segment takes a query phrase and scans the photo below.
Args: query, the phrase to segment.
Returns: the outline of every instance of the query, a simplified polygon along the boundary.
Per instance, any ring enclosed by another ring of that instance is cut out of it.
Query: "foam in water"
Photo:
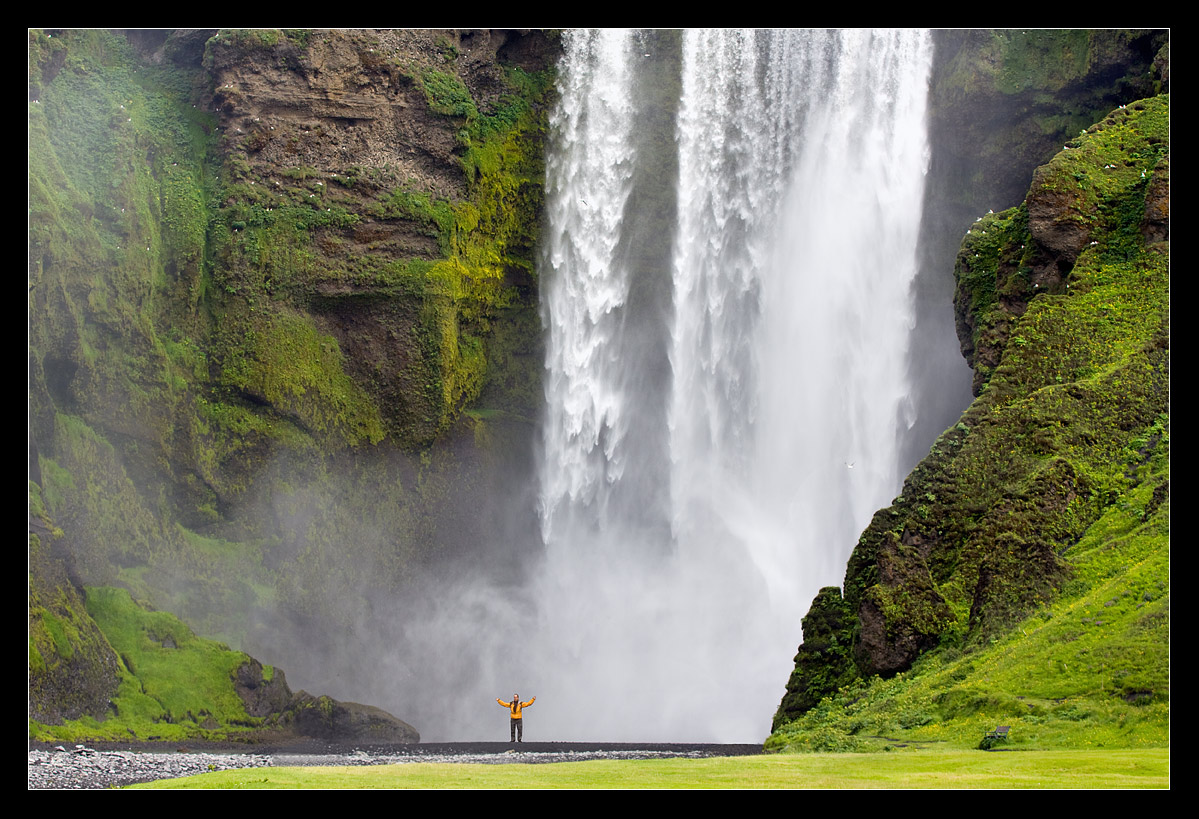
[[[544,692],[530,717],[556,738],[759,741],[769,729],[800,636],[799,621],[819,586],[841,583],[845,560],[872,513],[897,492],[899,438],[911,424],[903,362],[914,321],[910,293],[928,153],[924,117],[932,43],[925,32],[685,32],[680,46],[631,31],[569,32],[547,166],[547,224],[541,277],[547,330],[546,417],[539,481],[545,561],[530,582],[537,613],[521,626],[521,658]],[[661,94],[662,60],[679,67],[674,134],[646,133],[647,113]],[[664,264],[632,232],[660,221],[670,212],[668,258]],[[642,191],[664,176],[674,181],[671,209]]]

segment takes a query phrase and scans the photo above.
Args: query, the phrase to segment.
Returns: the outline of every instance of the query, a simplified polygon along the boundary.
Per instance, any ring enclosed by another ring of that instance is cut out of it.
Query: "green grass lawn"
[[[413,764],[353,767],[287,767],[232,770],[138,785],[143,788],[268,789],[301,788],[779,788],[1169,788],[1169,748],[1137,750],[980,752],[924,750],[869,754],[803,754],[697,759],[594,761],[545,764]]]

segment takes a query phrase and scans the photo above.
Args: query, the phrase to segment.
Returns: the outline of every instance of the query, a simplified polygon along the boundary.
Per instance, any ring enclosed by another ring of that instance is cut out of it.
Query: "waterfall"
[[[840,583],[847,556],[871,515],[898,491],[900,438],[912,424],[904,358],[914,321],[911,294],[927,157],[925,108],[932,47],[927,32],[642,32],[604,31],[567,33],[547,164],[547,220],[541,269],[544,320],[547,331],[546,413],[539,471],[540,517],[546,558],[529,582],[538,613],[522,627],[520,658],[541,690],[531,717],[553,739],[761,741],[782,693],[805,610],[820,586]]]

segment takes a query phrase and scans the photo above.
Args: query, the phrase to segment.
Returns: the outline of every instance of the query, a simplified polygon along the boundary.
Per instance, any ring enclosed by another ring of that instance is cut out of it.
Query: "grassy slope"
[[[1137,753],[1126,751],[1092,752],[992,753],[965,752],[903,753],[867,757],[841,754],[629,761],[594,761],[530,765],[412,764],[364,767],[243,769],[150,783],[133,787],[158,789],[427,788],[600,788],[1063,788],[1160,788],[1169,786],[1168,754],[1161,750]]]
[[[126,590],[112,588],[88,588],[86,609],[120,658],[119,685],[106,720],[85,717],[55,726],[30,722],[31,739],[68,742],[82,739],[127,740],[180,740],[188,737],[223,739],[259,726],[263,721],[249,717],[232,684],[239,667],[251,660],[248,656],[213,641],[197,637],[181,620],[166,612],[147,611],[134,602]]]
[[[1012,726],[1011,746],[1028,748],[1157,747],[1169,745],[1169,580],[1168,245],[1146,241],[1142,230],[1156,177],[1168,175],[1168,98],[1160,97],[1116,111],[1038,173],[1031,195],[1064,199],[1062,220],[1084,225],[1089,241],[1057,292],[1032,294],[1035,260],[1025,206],[981,219],[966,237],[960,259],[981,316],[976,338],[992,332],[1003,353],[980,397],[913,475],[894,507],[879,513],[870,529],[897,526],[892,565],[913,559],[911,531],[925,531],[957,547],[929,556],[921,596],[909,593],[910,574],[888,588],[879,574],[862,573],[889,619],[925,619],[938,643],[894,678],[838,679],[840,688],[799,718],[780,726],[766,743],[771,750],[870,750],[907,742],[943,742],[957,748],[974,747],[985,731],[1003,723]],[[1030,299],[1022,315],[1003,312],[1004,297]]]
[[[878,678],[848,688],[773,734],[765,746],[771,750],[879,750],[903,744],[937,743],[952,748],[976,747],[985,732],[1003,723],[1012,727],[1009,747],[1035,749],[1164,747],[1169,745],[1169,682],[1168,549],[1164,547],[1169,508],[1160,508],[1146,523],[1140,520],[1148,488],[1103,517],[1074,549],[1075,579],[1062,597],[987,646],[966,653],[949,648],[928,653],[910,670],[886,681]]]

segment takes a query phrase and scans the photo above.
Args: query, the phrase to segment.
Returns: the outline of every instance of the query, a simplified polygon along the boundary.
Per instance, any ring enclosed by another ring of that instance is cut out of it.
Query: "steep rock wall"
[[[925,456],[930,445],[970,402],[970,376],[953,346],[954,315],[944,307],[953,299],[954,284],[951,273],[963,228],[984,213],[1017,205],[1025,195],[1032,172],[1054,156],[1071,139],[1116,106],[1168,90],[1168,73],[1153,67],[1167,40],[1166,32],[1139,30],[945,30],[934,31],[936,53],[929,97],[929,136],[931,160],[926,182],[921,239],[921,270],[916,286],[917,326],[907,364],[911,378],[919,387],[914,396],[916,421],[904,447],[907,469]]]
[[[29,258],[31,467],[82,583],[126,586],[140,599],[180,614],[202,631],[255,651],[274,648],[273,626],[308,618],[345,630],[361,617],[371,588],[395,588],[421,567],[454,559],[503,524],[504,508],[522,491],[539,388],[541,365],[533,256],[540,214],[542,115],[555,43],[540,32],[132,31],[30,31],[30,249]],[[56,594],[61,583],[37,581],[30,602]]]

